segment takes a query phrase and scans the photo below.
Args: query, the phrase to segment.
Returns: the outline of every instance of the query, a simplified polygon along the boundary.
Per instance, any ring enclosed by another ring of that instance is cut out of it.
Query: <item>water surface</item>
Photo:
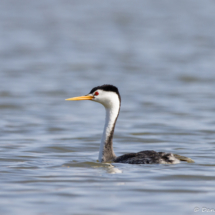
[[[0,214],[7,214],[109,214],[200,214],[204,206],[210,209],[215,208],[215,164],[214,160],[215,128],[215,51],[215,3],[211,1],[112,1],[22,1],[1,1],[0,16],[0,162],[1,187],[0,198]],[[181,163],[177,165],[153,165],[101,164],[97,162],[100,140],[104,122],[104,109],[100,104],[88,101],[70,102],[63,99],[87,94],[92,88],[102,84],[113,84],[118,87],[122,98],[122,105],[114,137],[114,150],[117,155],[144,150],[167,151],[191,157],[196,163]],[[194,212],[195,207],[199,208],[199,212]]]

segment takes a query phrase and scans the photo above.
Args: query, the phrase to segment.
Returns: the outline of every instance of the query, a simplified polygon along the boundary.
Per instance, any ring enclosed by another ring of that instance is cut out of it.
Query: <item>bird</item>
[[[194,161],[187,157],[176,154],[165,152],[157,152],[153,150],[148,150],[142,151],[135,153],[128,153],[117,157],[114,152],[113,147],[113,136],[116,123],[117,119],[119,115],[121,104],[121,97],[119,91],[117,87],[109,84],[105,84],[100,86],[94,87],[87,95],[83,96],[75,97],[66,99],[67,101],[82,100],[89,100],[100,103],[105,107],[106,113],[105,123],[100,145],[98,161],[104,163],[115,163],[138,164],[176,164],[181,162],[179,161],[185,161],[189,163],[193,163]]]

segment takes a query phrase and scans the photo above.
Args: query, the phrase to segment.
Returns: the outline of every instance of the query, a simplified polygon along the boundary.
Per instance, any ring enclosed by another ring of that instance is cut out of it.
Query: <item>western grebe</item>
[[[194,162],[192,159],[182,156],[175,154],[163,152],[156,152],[152,150],[142,151],[135,153],[130,153],[117,157],[116,156],[113,150],[113,137],[115,125],[119,114],[121,103],[121,98],[119,93],[118,88],[112,85],[101,85],[103,86],[94,87],[90,92],[90,93],[84,96],[70,98],[65,100],[89,100],[94,101],[100,103],[105,107],[106,111],[106,117],[104,129],[100,145],[99,156],[99,162],[114,162],[118,163],[141,164],[175,164],[181,161]]]

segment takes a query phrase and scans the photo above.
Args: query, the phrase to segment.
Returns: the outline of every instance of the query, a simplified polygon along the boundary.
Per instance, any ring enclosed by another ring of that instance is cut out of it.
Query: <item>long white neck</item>
[[[114,160],[114,158],[116,158],[115,154],[113,150],[113,142],[112,142],[114,131],[115,125],[119,112],[120,106],[120,102],[118,98],[115,101],[111,102],[111,104],[105,106],[106,112],[106,116],[104,129],[100,145],[99,156],[99,162],[106,162]]]

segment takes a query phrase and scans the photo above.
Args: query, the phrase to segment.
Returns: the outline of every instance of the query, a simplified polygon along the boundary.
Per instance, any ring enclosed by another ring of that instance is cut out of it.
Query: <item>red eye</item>
[[[97,92],[95,92],[94,95],[97,96],[100,94]]]

